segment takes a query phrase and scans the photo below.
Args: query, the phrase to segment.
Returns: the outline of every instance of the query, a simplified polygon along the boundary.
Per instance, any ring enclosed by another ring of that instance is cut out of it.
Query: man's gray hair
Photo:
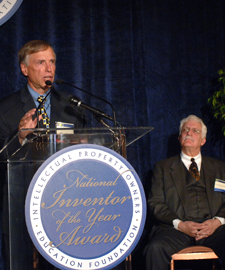
[[[33,40],[28,42],[19,50],[18,55],[19,66],[22,63],[24,63],[27,67],[29,63],[29,56],[34,53],[47,50],[49,47],[52,48],[52,49],[55,55],[55,53],[53,47],[51,46],[49,42],[41,40]]]
[[[201,124],[202,126],[202,138],[206,138],[207,130],[207,128],[201,118],[198,117],[194,115],[189,115],[188,117],[181,120],[180,123],[179,134],[181,134],[183,126],[187,121],[195,121]]]

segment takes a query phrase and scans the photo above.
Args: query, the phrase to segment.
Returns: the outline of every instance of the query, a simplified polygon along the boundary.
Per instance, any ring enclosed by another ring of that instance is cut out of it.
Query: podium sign
[[[39,252],[52,264],[61,269],[110,269],[125,259],[131,252],[136,245],[143,231],[146,215],[146,201],[141,182],[137,174],[127,160],[114,151],[102,146],[90,144],[84,144],[69,147],[59,151],[53,155],[43,163],[34,176],[29,187],[26,200],[26,221],[31,238]]]
[[[30,270],[37,269],[40,262],[36,249],[33,252],[33,243],[41,254],[41,263],[43,258],[62,269],[108,269],[113,267],[123,260],[126,255],[131,252],[140,237],[145,216],[145,206],[142,187],[137,175],[126,159],[128,147],[151,131],[153,127],[136,127],[132,128],[122,127],[119,128],[86,128],[69,130],[69,134],[61,133],[59,129],[38,129],[28,130],[32,132],[23,146],[18,145],[18,133],[13,137],[0,151],[7,158],[2,161],[3,166],[7,166],[8,189],[4,194],[4,202],[8,198],[9,210],[9,219],[10,269],[17,270]],[[126,168],[126,172],[112,164],[115,160]],[[76,153],[84,152],[84,148],[87,153],[92,149],[90,156],[80,156]],[[102,156],[98,158],[93,154],[102,151]],[[27,220],[25,222],[25,199]],[[132,177],[132,181],[128,181],[127,177]],[[110,156],[112,160],[106,158]],[[58,197],[59,202],[55,202]],[[126,259],[127,264],[130,260]],[[136,210],[141,212],[135,213]],[[38,234],[40,231],[43,235]]]

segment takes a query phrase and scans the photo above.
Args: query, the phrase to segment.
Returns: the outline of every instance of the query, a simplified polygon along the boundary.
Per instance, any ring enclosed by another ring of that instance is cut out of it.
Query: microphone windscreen
[[[51,84],[53,83],[49,80],[45,81],[45,84],[49,86],[53,85]]]

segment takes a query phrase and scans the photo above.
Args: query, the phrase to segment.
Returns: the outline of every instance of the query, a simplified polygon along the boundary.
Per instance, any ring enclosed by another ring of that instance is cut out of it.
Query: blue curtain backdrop
[[[116,116],[121,125],[128,126],[151,126],[155,128],[151,133],[132,145],[129,151],[128,160],[135,168],[143,181],[148,170],[152,169],[154,163],[177,152],[177,132],[180,119],[190,114],[196,114],[205,120],[209,128],[208,140],[203,149],[204,154],[220,158],[224,156],[223,138],[216,139],[214,144],[214,132],[210,132],[215,126],[214,120],[206,112],[207,100],[218,86],[217,81],[217,70],[224,67],[225,19],[225,0],[197,0],[170,1],[164,0],[64,0],[24,0],[18,10],[7,22],[0,26],[0,97],[5,96],[21,88],[26,81],[20,71],[17,60],[17,53],[23,44],[32,39],[42,39],[50,41],[57,54],[57,66],[56,79],[62,79],[103,98],[112,103],[116,111]],[[77,94],[83,101],[98,107],[110,114],[111,110],[108,105],[98,101],[83,93],[67,87],[60,86],[61,90]],[[94,127],[95,123],[90,114],[89,125]]]
[[[49,41],[55,49],[57,56],[57,64],[56,79],[62,79],[109,101],[114,105],[117,119],[121,125],[129,127],[148,126],[155,127],[152,132],[132,145],[128,153],[128,160],[134,167],[145,185],[147,172],[152,169],[155,162],[179,152],[177,141],[179,121],[190,114],[195,114],[205,121],[209,129],[207,142],[202,150],[203,154],[224,159],[224,139],[221,135],[220,125],[213,119],[206,101],[219,86],[217,81],[218,77],[217,71],[225,66],[225,0],[186,0],[178,1],[154,0],[24,0],[17,12],[5,23],[0,28],[0,98],[22,88],[26,81],[20,71],[17,60],[17,53],[23,44],[32,39],[43,39]],[[65,86],[55,87],[76,94],[84,101],[110,114],[111,110],[108,105],[94,99],[83,93]],[[90,114],[89,126],[96,126],[95,121]]]

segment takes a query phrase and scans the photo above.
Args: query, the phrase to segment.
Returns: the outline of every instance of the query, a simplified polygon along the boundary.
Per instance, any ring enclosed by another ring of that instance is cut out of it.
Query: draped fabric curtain
[[[146,188],[149,181],[146,177],[156,161],[163,159],[176,154],[180,151],[177,138],[180,120],[190,114],[194,114],[202,118],[208,126],[207,142],[202,149],[203,154],[217,158],[224,159],[224,138],[221,131],[221,126],[213,117],[207,101],[214,91],[219,88],[217,70],[225,66],[225,0],[186,0],[178,1],[156,0],[24,0],[14,15],[0,27],[0,98],[10,94],[22,88],[26,82],[18,65],[17,54],[20,48],[27,42],[34,39],[41,39],[49,41],[54,48],[57,56],[57,64],[56,79],[61,79],[102,98],[113,104],[117,120],[122,126],[131,127],[152,126],[154,130],[128,147],[128,160],[137,172]],[[79,97],[82,101],[100,109],[108,114],[112,115],[112,109],[108,104],[71,87],[63,85],[55,87],[62,91],[66,91]],[[89,128],[99,125],[91,114],[87,112]],[[137,259],[137,269],[141,269],[140,265],[140,259]]]
[[[34,39],[42,39],[50,41],[55,50],[57,57],[56,79],[62,79],[79,87],[112,103],[116,113],[117,121],[123,126],[129,127],[150,126],[154,127],[153,131],[129,147],[128,152],[128,160],[134,167],[144,183],[148,171],[152,169],[154,162],[180,152],[177,141],[179,122],[182,118],[190,114],[195,114],[204,119],[209,129],[207,143],[202,150],[204,154],[224,159],[223,136],[215,136],[215,124],[207,104],[207,100],[218,86],[217,79],[217,70],[224,67],[225,4],[223,0],[212,1],[192,0],[172,1],[162,0],[77,0],[24,0],[16,13],[6,22],[0,26],[0,97],[5,96],[21,88],[26,82],[19,69],[17,58],[18,49],[28,41]],[[70,87],[64,86],[55,86],[62,91],[67,91],[80,97],[83,101],[111,114],[111,108],[105,103]],[[96,120],[88,112],[89,126],[96,126]],[[217,135],[222,133],[217,128]]]

